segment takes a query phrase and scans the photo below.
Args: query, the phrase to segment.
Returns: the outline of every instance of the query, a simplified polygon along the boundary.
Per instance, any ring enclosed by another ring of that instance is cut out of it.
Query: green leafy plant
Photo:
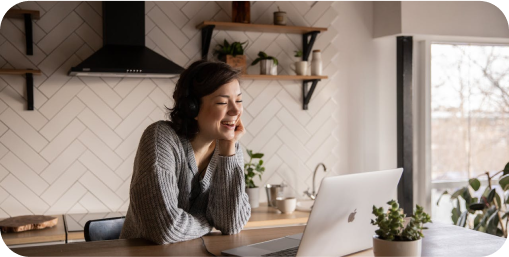
[[[295,57],[302,57],[303,55],[303,54],[302,50],[297,50],[299,51],[294,51],[295,53]]]
[[[424,212],[421,206],[417,205],[414,214],[405,228],[403,224],[406,216],[401,208],[399,208],[399,205],[394,199],[386,203],[390,205],[390,208],[386,213],[382,207],[373,206],[373,210],[372,213],[376,216],[376,220],[371,220],[371,225],[378,225],[379,229],[374,232],[378,235],[379,239],[391,241],[414,241],[423,238],[422,230],[427,228],[422,226],[426,223],[431,222],[430,216]]]
[[[509,163],[507,163],[503,169],[492,175],[488,172],[485,173],[469,180],[467,185],[457,190],[451,195],[450,199],[455,206],[452,211],[451,218],[454,224],[456,225],[499,236],[508,237],[509,213]],[[481,187],[481,183],[478,178],[482,176],[487,176],[488,185],[480,197],[472,197]],[[497,177],[500,188],[505,192],[501,197],[492,184],[492,180]],[[465,202],[466,210],[462,210],[460,201],[461,197]],[[450,194],[446,190],[439,198],[437,204],[438,206],[443,195]]]
[[[225,61],[226,61],[226,56],[229,55],[235,56],[244,54],[244,50],[247,46],[248,45],[248,41],[242,42],[234,42],[230,44],[225,38],[224,41],[223,45],[218,44],[217,46],[216,44],[216,48],[214,51],[214,55],[217,56],[218,60]]]
[[[263,161],[261,158],[265,155],[262,153],[254,153],[250,150],[247,149],[247,152],[250,158],[249,162],[244,164],[245,179],[246,187],[249,188],[254,188],[257,186],[254,184],[253,177],[258,176],[261,180],[261,176],[265,170],[265,167],[263,167]],[[257,162],[253,163],[253,159],[261,159]]]
[[[274,64],[274,65],[278,65],[278,59],[272,56],[268,56],[265,52],[261,51],[258,54],[258,58],[254,60],[251,64],[251,65],[255,65],[261,60],[265,60],[269,59],[273,60]]]

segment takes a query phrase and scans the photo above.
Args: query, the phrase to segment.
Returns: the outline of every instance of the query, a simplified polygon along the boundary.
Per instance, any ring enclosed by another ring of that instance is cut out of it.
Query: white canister
[[[311,65],[311,75],[318,76],[322,75],[322,64],[321,51],[319,50],[313,50]]]

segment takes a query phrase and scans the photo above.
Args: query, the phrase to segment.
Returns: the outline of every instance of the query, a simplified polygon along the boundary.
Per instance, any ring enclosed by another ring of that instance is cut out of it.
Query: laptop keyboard
[[[291,248],[283,250],[276,252],[271,253],[263,255],[261,256],[296,256],[298,249],[298,247],[293,247],[295,248]]]

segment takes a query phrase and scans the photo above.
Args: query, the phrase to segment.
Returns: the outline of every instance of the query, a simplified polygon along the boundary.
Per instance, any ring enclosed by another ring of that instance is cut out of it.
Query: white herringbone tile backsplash
[[[57,214],[64,213],[126,211],[129,203],[129,188],[135,154],[140,136],[149,124],[165,118],[165,106],[173,106],[172,95],[176,79],[98,78],[67,77],[70,67],[74,66],[102,47],[102,13],[101,2],[22,2],[12,8],[39,10],[42,18],[33,22],[34,56],[25,56],[24,22],[19,19],[3,19],[0,31],[0,64],[1,68],[40,69],[43,74],[34,78],[35,111],[26,111],[24,76],[2,74],[0,81],[0,218],[30,214]],[[332,61],[339,51],[333,43],[338,33],[332,24],[338,15],[332,2],[252,2],[251,23],[271,24],[273,13],[279,7],[288,13],[288,25],[328,27],[329,31],[319,34],[314,49],[322,50],[324,72],[330,78],[319,83],[307,111],[302,110],[301,81],[242,81],[244,104],[243,120],[248,131],[241,141],[243,148],[265,153],[266,173],[258,184],[287,182],[290,187],[286,194],[302,197],[302,192],[312,185],[312,173],[318,162],[324,162],[328,169],[327,173],[319,172],[319,179],[326,175],[337,175],[337,139],[333,133],[339,126],[334,114],[339,107],[334,97],[338,89],[337,68]],[[194,27],[204,20],[231,21],[231,2],[146,2],[146,46],[184,67],[201,58],[201,32]],[[281,74],[293,74],[289,67],[295,60],[294,51],[302,48],[301,35],[269,33],[221,31],[215,30],[210,49],[225,39],[229,41],[250,41],[246,53],[249,64],[261,50],[281,60],[277,71]],[[258,66],[248,68],[248,73],[259,74]],[[266,200],[263,189],[261,199]]]

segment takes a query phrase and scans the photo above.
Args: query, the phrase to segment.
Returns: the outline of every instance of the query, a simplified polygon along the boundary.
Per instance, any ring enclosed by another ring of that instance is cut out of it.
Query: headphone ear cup
[[[189,99],[188,97],[188,104],[187,113],[189,117],[193,118],[197,117],[199,110],[199,105],[198,101],[194,98],[190,97]]]

